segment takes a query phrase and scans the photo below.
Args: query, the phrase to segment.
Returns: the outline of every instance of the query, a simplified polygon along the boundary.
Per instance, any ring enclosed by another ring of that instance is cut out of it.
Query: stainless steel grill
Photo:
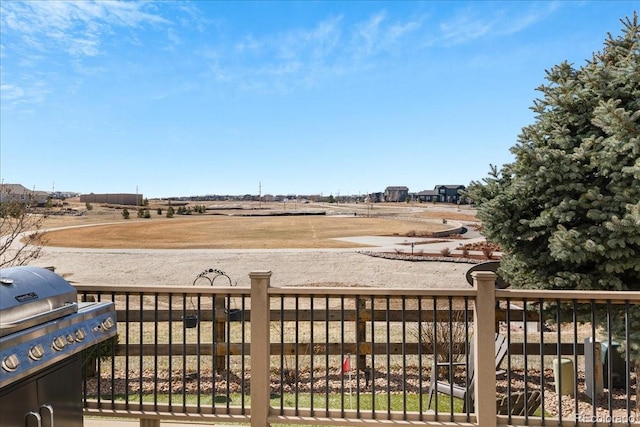
[[[3,408],[0,424],[7,425],[41,425],[38,420],[43,417],[53,419],[61,413],[54,408],[75,407],[79,414],[65,415],[64,425],[75,425],[70,419],[82,419],[81,394],[81,362],[79,358],[82,351],[116,335],[116,316],[113,302],[78,303],[77,290],[61,277],[48,269],[24,266],[0,269],[0,402]],[[37,396],[47,396],[46,401],[24,403],[25,390],[30,388],[30,383],[38,383],[34,390]],[[50,388],[61,389],[60,378],[68,385],[69,393],[48,393],[41,391]]]

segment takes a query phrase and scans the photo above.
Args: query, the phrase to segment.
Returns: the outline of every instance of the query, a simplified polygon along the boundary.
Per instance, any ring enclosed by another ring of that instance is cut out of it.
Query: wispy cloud
[[[144,46],[149,40],[148,30],[154,32],[154,46],[177,59],[185,57],[184,63],[209,84],[224,84],[243,90],[292,90],[301,86],[312,86],[323,80],[384,66],[394,57],[417,57],[417,53],[436,45],[447,46],[470,43],[484,37],[500,37],[521,31],[542,20],[558,6],[553,2],[532,3],[527,9],[497,2],[488,14],[486,7],[467,2],[452,11],[450,16],[409,14],[396,16],[386,10],[371,10],[369,14],[354,21],[352,16],[342,14],[320,17],[317,21],[265,34],[253,34],[250,28],[242,28],[234,35],[227,31],[235,22],[225,22],[223,16],[205,18],[197,2],[108,1],[4,1],[0,3],[1,54],[4,62],[12,64],[3,74],[3,82],[9,88],[5,104],[12,102],[41,102],[52,89],[43,90],[50,82],[45,78],[36,85],[33,80],[27,84],[18,77],[45,64],[49,73],[57,63],[63,70],[75,73],[78,82],[67,82],[74,89],[89,73],[104,72],[110,66],[100,61],[116,51],[127,51],[121,45]]]
[[[320,79],[328,79],[360,70],[364,67],[371,67],[370,61],[376,61],[380,58],[412,46],[411,37],[418,32],[422,24],[419,20],[392,21],[383,10],[370,15],[367,19],[356,22],[348,22],[345,16],[339,15],[326,18],[307,28],[287,30],[259,38],[249,33],[236,43],[231,57],[218,52],[214,55],[208,53],[211,73],[229,81],[230,73],[220,73],[222,69],[227,70],[231,67],[237,67],[233,75],[239,79],[243,79],[242,88],[253,90],[261,88],[268,91],[284,89],[291,90],[298,86],[314,85]]]
[[[512,5],[508,3],[496,3],[496,8],[492,9],[492,13],[487,14],[485,9],[481,15],[475,8],[465,8],[449,19],[443,21],[438,25],[439,33],[436,37],[437,43],[445,45],[455,45],[469,43],[484,37],[499,37],[513,34],[522,31],[544,19],[555,11],[559,6],[558,2],[553,1],[549,2],[537,2],[529,4],[527,8],[523,8],[524,4]]]
[[[460,15],[449,21],[441,23],[439,27],[440,29],[441,38],[445,44],[452,45],[466,43],[472,41],[488,34],[494,26],[495,22],[464,15]]]
[[[47,1],[13,2],[2,2],[1,11],[3,34],[11,33],[20,37],[28,45],[35,49],[43,50],[56,47],[74,56],[80,55],[91,56],[99,54],[101,41],[105,36],[110,35],[112,27],[139,27],[144,24],[169,24],[168,20],[155,13],[150,3],[115,1],[102,2],[86,1]]]
[[[418,36],[423,29],[423,18],[415,19],[408,18],[404,20],[398,20],[392,21],[389,17],[386,11],[380,11],[371,16],[368,20],[355,24],[351,30],[350,51],[348,54],[363,60],[394,53],[405,52],[417,48],[413,41],[415,36]]]
[[[2,56],[5,63],[11,63],[13,67],[5,67],[3,79],[9,88],[22,88],[2,91],[13,95],[5,99],[3,106],[8,109],[11,104],[42,102],[53,90],[46,87],[50,84],[48,79],[39,80],[34,77],[27,84],[21,76],[32,72],[35,77],[38,65],[45,64],[50,68],[55,64],[76,64],[80,67],[75,72],[83,72],[82,59],[95,57],[103,54],[104,44],[117,28],[139,28],[144,25],[157,26],[171,24],[158,11],[153,3],[145,2],[105,1],[6,1],[0,3],[0,29],[3,41]]]

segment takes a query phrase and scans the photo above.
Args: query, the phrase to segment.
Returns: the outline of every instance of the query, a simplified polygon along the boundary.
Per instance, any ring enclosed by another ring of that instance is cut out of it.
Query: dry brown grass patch
[[[401,236],[412,230],[420,229],[430,232],[443,228],[441,224],[420,221],[378,218],[319,216],[277,216],[233,217],[204,215],[206,216],[178,216],[173,218],[155,217],[144,220],[134,219],[124,222],[54,231],[45,234],[49,246],[122,249],[127,248],[155,249],[228,249],[323,248],[341,248],[358,246],[353,243],[333,240],[340,237],[373,235],[384,236],[396,235]]]

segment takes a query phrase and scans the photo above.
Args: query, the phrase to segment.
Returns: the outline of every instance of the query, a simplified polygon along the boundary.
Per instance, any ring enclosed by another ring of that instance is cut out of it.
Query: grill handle
[[[29,427],[29,420],[30,418],[34,418],[36,422],[36,426],[38,427],[42,427],[42,421],[41,417],[39,413],[34,411],[29,411],[25,416],[25,426]]]
[[[53,409],[52,405],[48,404],[45,404],[40,407],[39,412],[42,418],[43,414],[42,415],[43,411],[47,411],[49,413],[49,417],[50,421],[49,423],[50,427],[54,427],[54,416]]]
[[[69,303],[63,306],[37,315],[25,318],[15,322],[0,324],[0,337],[26,329],[33,326],[71,314],[78,312],[78,305],[77,301],[72,303]]]

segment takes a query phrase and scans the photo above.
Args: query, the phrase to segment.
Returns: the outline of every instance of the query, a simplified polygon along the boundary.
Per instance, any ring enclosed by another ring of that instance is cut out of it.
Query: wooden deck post
[[[251,344],[250,349],[251,371],[251,427],[269,427],[270,403],[270,303],[269,292],[271,271],[256,271],[250,273],[251,285]]]
[[[474,310],[474,343],[476,351],[474,353],[475,375],[474,400],[478,426],[485,427],[495,427],[497,422],[496,413],[496,391],[495,356],[495,283],[497,276],[494,272],[478,271],[472,274],[477,294]]]

